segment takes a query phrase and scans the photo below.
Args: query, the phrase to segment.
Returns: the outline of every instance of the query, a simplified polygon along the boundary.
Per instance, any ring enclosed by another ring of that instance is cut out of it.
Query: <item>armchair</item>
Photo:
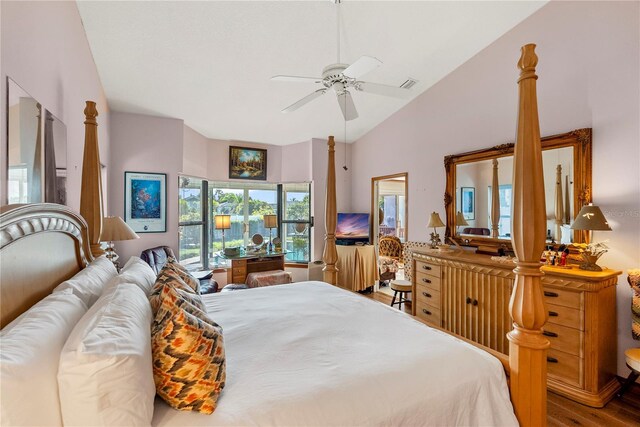
[[[380,276],[380,285],[383,286],[388,282],[396,279],[396,274],[400,268],[400,260],[402,256],[402,244],[399,238],[395,236],[382,236],[379,240],[379,256],[378,261]]]

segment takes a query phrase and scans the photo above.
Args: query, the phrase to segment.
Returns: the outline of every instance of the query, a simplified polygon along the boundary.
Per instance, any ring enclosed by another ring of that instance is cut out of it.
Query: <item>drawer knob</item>
[[[550,317],[558,317],[558,313],[553,311],[549,311],[548,313]]]
[[[432,268],[432,267],[425,265],[424,265],[421,267],[425,270],[431,270]]]
[[[470,304],[472,301],[470,297],[467,297],[466,300],[466,304]]]
[[[433,296],[427,292],[422,292],[422,294],[426,297],[430,298]]]
[[[422,310],[424,314],[430,315],[433,314],[429,311],[425,309],[422,309]]]
[[[558,294],[554,292],[544,291],[544,296],[551,297],[556,297],[560,296]]]
[[[476,299],[474,299],[472,303],[473,306],[477,306],[478,304],[478,300]]]
[[[431,283],[431,280],[426,278],[422,278],[422,281],[426,283]]]
[[[547,361],[550,363],[558,363],[558,360],[555,358],[547,356]]]
[[[543,331],[543,335],[550,337],[558,337],[558,334],[553,332],[547,331]]]

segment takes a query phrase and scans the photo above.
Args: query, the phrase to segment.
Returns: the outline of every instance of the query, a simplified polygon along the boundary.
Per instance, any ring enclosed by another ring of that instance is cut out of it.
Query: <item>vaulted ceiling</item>
[[[337,62],[336,35],[336,5],[329,1],[221,1],[199,2],[177,1],[99,2],[79,1],[78,6],[111,110],[185,119],[185,124],[210,138],[286,145],[332,134],[343,141],[345,124],[335,97],[328,93],[294,112],[284,114],[279,111],[318,88],[314,83],[283,83],[269,80],[274,75],[320,76],[325,65]],[[352,63],[363,55],[375,56],[383,65],[360,79],[399,87],[409,76],[419,81],[407,99],[398,99],[357,92],[352,95],[360,117],[347,123],[347,142],[359,138],[545,4],[541,1],[478,1],[402,2],[344,1],[341,6],[341,62]]]

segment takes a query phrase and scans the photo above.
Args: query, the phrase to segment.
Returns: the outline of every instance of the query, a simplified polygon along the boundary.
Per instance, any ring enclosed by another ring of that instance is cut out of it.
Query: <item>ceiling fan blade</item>
[[[382,64],[382,62],[376,58],[368,56],[362,56],[355,62],[348,67],[343,71],[343,74],[348,77],[356,79],[372,71]]]
[[[323,78],[315,77],[290,76],[286,75],[276,75],[271,78],[271,80],[275,81],[296,82],[311,83],[309,82],[321,82]]]
[[[286,113],[294,111],[318,97],[324,94],[328,90],[324,88],[316,91],[308,95],[280,111]]]
[[[348,121],[358,118],[358,113],[350,93],[347,91],[337,94],[337,99],[342,111],[345,120]]]
[[[388,85],[365,82],[358,82],[356,85],[356,89],[363,92],[386,96],[399,98],[406,99],[411,95],[411,91],[408,89]]]

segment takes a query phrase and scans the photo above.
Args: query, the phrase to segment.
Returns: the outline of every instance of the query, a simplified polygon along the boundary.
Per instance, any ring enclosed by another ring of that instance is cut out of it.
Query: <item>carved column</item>
[[[338,269],[336,268],[337,258],[336,240],[335,235],[337,222],[336,189],[335,158],[335,144],[333,135],[328,137],[328,162],[326,192],[325,215],[325,225],[326,229],[323,259],[325,265],[323,269],[323,280],[333,285],[337,285],[337,275]]]
[[[491,214],[491,218],[492,230],[491,234],[493,238],[497,238],[499,235],[500,207],[499,196],[498,162],[498,159],[493,159],[492,162],[493,167],[492,184],[492,193]]]
[[[545,426],[547,422],[546,380],[547,374],[547,350],[550,341],[542,335],[542,328],[547,319],[541,282],[540,257],[545,245],[546,217],[542,156],[538,118],[535,68],[537,61],[534,44],[528,44],[522,47],[518,66],[521,71],[519,80],[519,103],[516,144],[514,150],[512,237],[512,244],[518,260],[514,272],[516,276],[509,306],[509,310],[514,323],[514,329],[506,335],[509,341],[510,385],[512,400],[517,418],[522,426]]]
[[[562,241],[561,240],[562,234],[562,226],[564,218],[564,203],[562,185],[562,166],[558,163],[556,171],[555,201],[555,237],[558,242]]]
[[[80,207],[80,213],[88,224],[89,240],[91,252],[94,257],[101,256],[104,252],[100,247],[100,238],[102,229],[103,213],[102,196],[101,167],[99,155],[98,137],[97,130],[97,122],[96,118],[98,114],[96,107],[96,103],[91,101],[86,101],[86,107],[84,111],[85,117],[85,141],[82,172]]]

